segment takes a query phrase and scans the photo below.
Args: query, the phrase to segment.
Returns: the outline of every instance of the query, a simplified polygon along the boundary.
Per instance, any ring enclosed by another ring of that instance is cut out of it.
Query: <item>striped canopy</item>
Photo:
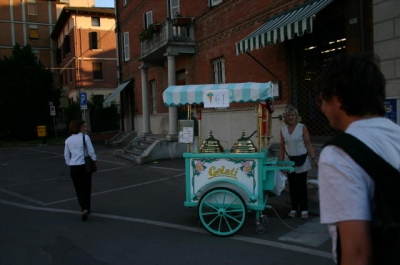
[[[199,104],[203,103],[203,90],[220,90],[222,89],[229,90],[229,102],[255,102],[269,99],[273,100],[273,87],[272,82],[262,83],[247,82],[247,83],[214,84],[170,86],[163,92],[163,99],[166,106],[173,107],[189,104]]]
[[[281,42],[292,39],[296,36],[302,36],[305,32],[312,33],[313,27],[313,16],[334,0],[312,0],[289,11],[274,17],[266,21],[266,23],[262,26],[236,44],[236,51],[237,55],[241,54],[273,44],[279,41]]]

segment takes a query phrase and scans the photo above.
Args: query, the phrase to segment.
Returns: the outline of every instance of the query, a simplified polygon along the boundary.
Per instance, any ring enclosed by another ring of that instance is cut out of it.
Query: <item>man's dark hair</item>
[[[337,96],[342,105],[342,109],[346,112],[347,115],[354,116],[377,115],[381,116],[385,114],[384,104],[385,96],[385,79],[377,64],[377,57],[372,54],[363,52],[352,53],[354,54],[342,53],[332,58],[318,76],[315,83],[317,92],[321,94],[322,98],[327,101],[331,100],[333,96]]]
[[[79,120],[74,120],[70,122],[69,126],[69,130],[71,134],[78,134],[80,131],[81,126],[86,123],[85,121],[81,120],[77,119]]]

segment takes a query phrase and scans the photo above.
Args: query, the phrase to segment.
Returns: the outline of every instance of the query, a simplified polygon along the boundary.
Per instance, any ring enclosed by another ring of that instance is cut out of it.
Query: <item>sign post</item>
[[[86,118],[87,101],[87,93],[85,92],[81,92],[80,95],[80,109],[83,110],[83,118],[84,116],[83,120],[87,119]]]
[[[80,109],[82,110],[86,110],[87,108],[87,93],[85,92],[81,92],[80,95]]]
[[[83,110],[83,118],[81,119],[85,120],[87,125],[87,129],[88,133],[91,132],[90,117],[89,113],[87,114],[86,113],[87,108],[88,110],[88,105],[87,92],[80,92],[80,109]],[[89,115],[87,116],[85,115]]]
[[[53,125],[55,132],[55,138],[57,141],[57,133],[55,121],[56,110],[54,104],[53,106],[53,102],[49,102],[50,108],[50,114],[53,118]]]

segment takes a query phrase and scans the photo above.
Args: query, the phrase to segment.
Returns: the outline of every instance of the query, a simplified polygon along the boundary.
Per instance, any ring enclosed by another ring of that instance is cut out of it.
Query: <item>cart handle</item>
[[[279,165],[284,165],[282,164],[286,165],[290,165],[293,166],[296,164],[294,162],[289,160],[284,160],[286,161],[277,161],[276,164]]]
[[[263,181],[265,181],[267,176],[267,171],[285,171],[294,172],[294,168],[289,166],[288,167],[276,166],[264,166],[263,173],[264,171],[263,177]]]

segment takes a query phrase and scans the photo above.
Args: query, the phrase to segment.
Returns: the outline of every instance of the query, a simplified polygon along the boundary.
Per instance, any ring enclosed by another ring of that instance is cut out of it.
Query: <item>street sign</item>
[[[81,92],[80,95],[80,109],[83,110],[87,109],[87,93],[85,92]]]
[[[51,116],[55,116],[56,114],[55,106],[50,106],[50,112]]]

